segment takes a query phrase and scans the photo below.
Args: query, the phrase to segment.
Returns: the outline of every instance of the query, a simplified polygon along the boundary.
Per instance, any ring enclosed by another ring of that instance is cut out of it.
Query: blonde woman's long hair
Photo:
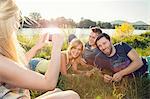
[[[79,45],[82,45],[81,52],[80,56],[81,56],[84,48],[83,42],[81,40],[74,38],[70,43],[68,48],[67,51],[70,56],[70,53],[71,49],[75,48]],[[77,58],[78,58],[78,57],[77,56]]]
[[[17,62],[19,62],[19,58],[17,54],[17,38],[15,33],[18,28],[19,21],[18,17],[19,19],[19,10],[16,4],[15,0],[0,0],[0,54],[4,56]]]

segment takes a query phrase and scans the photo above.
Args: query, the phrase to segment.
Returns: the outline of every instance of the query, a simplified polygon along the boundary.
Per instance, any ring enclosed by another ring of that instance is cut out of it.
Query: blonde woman
[[[62,51],[61,54],[61,74],[66,75],[67,73],[68,68],[71,66],[73,71],[76,73],[86,73],[83,71],[78,70],[77,65],[78,67],[78,63],[79,64],[86,66],[87,66],[86,63],[85,64],[82,60],[81,62],[82,59],[81,56],[84,48],[83,43],[78,39],[74,38],[70,43],[68,49],[66,51]]]
[[[82,47],[84,47],[82,42],[79,39],[75,38],[71,41],[70,41],[68,49],[66,51],[62,51],[61,54],[61,67],[60,71],[62,75],[66,75],[69,68],[71,67],[74,72],[75,73],[79,74],[84,73],[86,73],[86,71],[82,71],[78,70],[77,66],[79,65],[77,64],[80,64],[84,66],[88,66],[84,61],[81,56],[84,48]],[[34,58],[30,60],[29,64],[31,69],[41,73],[44,74],[45,74],[46,71],[48,67],[48,60],[40,58]]]
[[[21,58],[19,57],[24,56],[19,53],[21,51],[18,43],[17,40],[15,33],[18,27],[19,21],[19,11],[17,6],[15,2],[15,0],[0,0],[0,98],[3,99],[18,99],[24,97],[23,99],[30,99],[30,95],[23,92],[28,92],[28,89],[45,90],[49,91],[49,92],[37,98],[38,99],[78,99],[80,98],[78,94],[72,91],[63,91],[55,89],[57,82],[60,69],[61,49],[63,41],[63,37],[59,35],[53,35],[52,38],[52,46],[53,44],[51,60],[48,65],[48,69],[45,74],[46,75],[42,75],[36,72],[30,70],[25,67],[25,64],[35,53],[34,49],[39,48],[41,47],[37,46],[30,50],[26,56],[28,57],[26,58]],[[43,46],[43,45],[45,41],[41,41],[42,44],[39,46]]]

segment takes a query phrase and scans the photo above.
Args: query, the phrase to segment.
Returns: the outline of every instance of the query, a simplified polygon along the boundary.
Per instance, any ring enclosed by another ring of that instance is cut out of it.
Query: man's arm
[[[129,53],[127,55],[131,60],[132,61],[127,68],[124,69],[118,72],[113,75],[113,80],[116,81],[120,81],[121,80],[123,76],[127,75],[135,71],[141,67],[142,67],[143,63],[141,58],[139,56],[137,52],[133,49],[132,48],[130,52],[129,50]]]

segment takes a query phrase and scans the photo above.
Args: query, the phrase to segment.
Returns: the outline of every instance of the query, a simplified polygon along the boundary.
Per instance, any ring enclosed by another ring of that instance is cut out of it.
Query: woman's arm
[[[78,70],[77,65],[78,67],[78,63],[79,64],[77,60],[75,60],[72,64],[72,70],[77,74],[83,74],[87,72],[85,71]]]
[[[87,63],[84,58],[80,57],[79,57],[77,61],[79,61],[77,62],[83,66],[90,67],[88,66],[92,67],[92,65],[87,64]]]
[[[49,64],[48,69],[44,76],[36,72],[22,68],[20,65],[9,59],[3,56],[0,56],[0,76],[1,82],[4,82],[9,84],[12,85],[23,88],[31,89],[46,90],[53,90],[55,87],[57,83],[58,78],[60,69],[60,60],[61,48],[63,41],[61,36],[59,35],[54,35],[52,38],[52,45],[53,43],[52,54],[51,59]]]

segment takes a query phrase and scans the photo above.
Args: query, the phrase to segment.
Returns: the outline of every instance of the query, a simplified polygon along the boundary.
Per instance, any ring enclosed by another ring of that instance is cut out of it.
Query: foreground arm
[[[130,58],[132,62],[130,63],[128,67],[118,72],[113,75],[113,80],[116,81],[120,81],[121,80],[123,76],[127,75],[135,71],[140,68],[143,64],[143,63],[137,52],[133,49],[127,54],[129,58]]]
[[[11,60],[3,56],[0,56],[0,82],[4,82],[9,84],[12,85],[23,88],[31,89],[46,90],[53,90],[55,87],[57,83],[58,78],[60,69],[60,60],[61,48],[63,40],[62,41],[62,36],[58,35],[53,35],[52,40],[52,44],[53,44],[51,60],[49,64],[48,69],[44,76],[40,74],[30,70],[24,69],[18,64]]]

